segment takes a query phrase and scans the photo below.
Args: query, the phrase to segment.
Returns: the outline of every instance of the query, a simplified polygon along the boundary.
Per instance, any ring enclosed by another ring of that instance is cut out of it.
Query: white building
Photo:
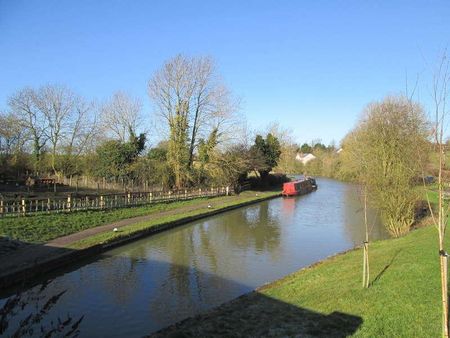
[[[301,153],[297,153],[295,158],[296,160],[301,162],[305,165],[309,162],[315,159],[317,157],[310,153],[305,154]]]

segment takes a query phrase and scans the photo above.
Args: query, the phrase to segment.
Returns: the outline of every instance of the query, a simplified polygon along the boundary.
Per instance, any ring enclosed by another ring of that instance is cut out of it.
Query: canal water
[[[19,321],[52,299],[42,321],[47,327],[69,317],[74,322],[82,317],[79,327],[81,337],[139,337],[211,308],[322,259],[360,244],[364,240],[363,212],[357,186],[319,177],[317,191],[307,195],[289,199],[277,198],[190,223],[186,225],[118,248],[48,277],[50,281],[22,291],[24,307],[9,319],[11,333],[18,325]],[[369,220],[373,225],[371,240],[388,237],[374,212],[369,212]],[[4,295],[0,307],[7,300]]]

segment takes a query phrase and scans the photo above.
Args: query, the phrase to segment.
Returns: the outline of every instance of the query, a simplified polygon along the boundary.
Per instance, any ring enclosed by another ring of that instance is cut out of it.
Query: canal
[[[232,299],[266,283],[270,282],[336,253],[349,249],[361,243],[364,237],[363,214],[357,186],[319,177],[317,191],[308,195],[287,199],[278,198],[213,216],[115,249],[49,276],[49,281],[22,291],[24,307],[9,319],[10,325],[9,334],[17,327],[19,320],[24,318],[35,309],[44,306],[50,298],[63,292],[60,297],[54,297],[43,319],[45,325],[57,323],[58,315],[62,321],[69,316],[73,322],[82,317],[79,327],[81,337],[139,337]],[[370,212],[369,218],[373,224],[371,239],[388,238],[374,212]],[[5,294],[0,305],[6,302]]]

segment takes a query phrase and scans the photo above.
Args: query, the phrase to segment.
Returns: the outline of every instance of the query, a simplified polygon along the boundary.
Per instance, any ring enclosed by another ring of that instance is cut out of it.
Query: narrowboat
[[[309,193],[317,189],[317,184],[314,178],[310,177],[305,178],[289,182],[283,184],[283,187],[282,196],[288,197],[293,196],[301,195]]]

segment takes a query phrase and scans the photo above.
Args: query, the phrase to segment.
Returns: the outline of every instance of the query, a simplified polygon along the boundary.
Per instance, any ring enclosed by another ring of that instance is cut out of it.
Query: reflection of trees
[[[162,246],[169,262],[167,270],[167,277],[158,290],[158,295],[150,302],[151,313],[159,321],[164,322],[166,318],[173,316],[179,318],[187,316],[208,306],[217,304],[218,299],[229,299],[228,293],[236,292],[236,287],[230,287],[231,282],[219,277],[220,272],[233,267],[221,266],[229,263],[221,259],[229,254],[224,250],[233,250],[237,247],[243,251],[275,251],[280,244],[280,234],[275,217],[270,211],[268,203],[263,203],[255,206],[230,212],[210,218],[195,226],[172,231],[158,239],[164,243]]]
[[[268,202],[258,204],[258,205],[235,211],[226,215],[228,216],[215,219],[211,231],[223,233],[225,238],[234,245],[240,248],[248,250],[253,249],[256,251],[267,251],[271,253],[279,247],[280,243],[280,231],[277,219],[270,212]]]
[[[130,251],[125,255],[105,256],[85,268],[79,269],[79,282],[89,284],[93,281],[97,281],[100,291],[109,294],[108,298],[113,300],[120,305],[124,305],[130,301],[137,291],[137,288],[140,282],[139,266],[142,262],[142,257],[145,257],[145,246],[137,246],[136,249],[139,252]]]
[[[175,292],[185,296],[195,288],[197,297],[201,298],[203,278],[200,271],[202,267],[207,266],[214,272],[217,272],[218,261],[215,244],[211,242],[210,229],[205,222],[193,227],[187,228],[171,233],[164,237],[165,242],[164,249],[170,260],[168,275],[168,281],[172,282],[171,288],[171,292]]]
[[[210,304],[216,305],[218,295],[209,290],[221,290],[220,298],[225,287],[223,280],[217,276],[204,271],[205,266],[216,272],[218,263],[215,246],[211,241],[207,225],[203,223],[193,227],[175,230],[160,238],[166,257],[169,261],[166,272],[166,278],[157,288],[157,294],[152,297],[149,305],[152,316],[159,323],[167,323],[172,322],[174,318],[183,318],[206,307]]]
[[[345,220],[344,224],[346,233],[350,241],[355,245],[359,245],[365,240],[365,232],[363,214],[363,206],[361,201],[359,198],[359,189],[357,185],[348,184],[343,187],[343,193]],[[371,230],[369,236],[370,240],[375,240],[388,237],[388,236],[376,210],[372,209],[368,209],[368,220]]]
[[[68,314],[65,317],[55,316],[51,319],[51,310],[57,303],[67,290],[54,293],[47,288],[51,283],[50,281],[21,293],[19,293],[5,300],[3,305],[0,309],[0,336],[23,337],[27,336],[32,337],[38,336],[45,337],[72,337],[79,336],[80,331],[79,328],[84,316],[76,319]]]
[[[92,276],[81,276],[80,280],[98,280],[101,285],[101,290],[108,293],[114,301],[121,305],[125,305],[139,292],[138,288],[142,280],[146,278],[145,271],[141,268],[142,264],[147,264],[146,260],[153,248],[145,242],[137,243],[131,247],[118,248],[112,253],[113,255],[100,260],[93,264],[98,266],[93,269],[80,269],[80,274],[89,274]]]

